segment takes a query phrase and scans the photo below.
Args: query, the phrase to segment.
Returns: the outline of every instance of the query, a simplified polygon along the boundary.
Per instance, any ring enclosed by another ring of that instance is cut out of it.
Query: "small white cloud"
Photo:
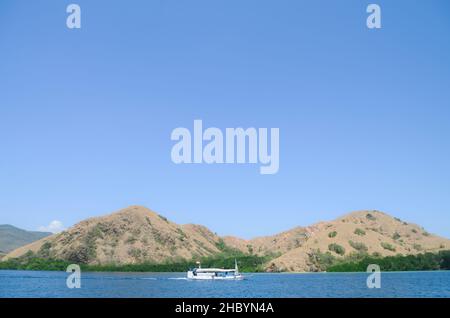
[[[42,226],[37,229],[40,231],[45,232],[58,233],[63,231],[64,230],[64,226],[62,222],[57,220],[55,220],[51,222],[50,223],[48,226]]]

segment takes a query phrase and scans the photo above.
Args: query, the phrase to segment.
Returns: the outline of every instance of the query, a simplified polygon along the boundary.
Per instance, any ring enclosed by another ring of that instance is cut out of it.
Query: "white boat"
[[[244,276],[239,273],[238,265],[235,259],[235,269],[228,269],[206,268],[201,268],[200,262],[197,262],[198,267],[190,270],[187,273],[187,278],[190,280],[243,280]]]

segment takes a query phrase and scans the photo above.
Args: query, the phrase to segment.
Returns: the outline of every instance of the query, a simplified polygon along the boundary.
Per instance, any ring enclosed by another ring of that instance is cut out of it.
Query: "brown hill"
[[[49,257],[67,260],[77,263],[100,264],[133,264],[145,262],[159,263],[193,259],[202,256],[214,256],[226,249],[236,249],[248,254],[269,255],[274,258],[266,265],[267,271],[322,271],[323,259],[329,257],[339,258],[348,257],[356,253],[377,254],[383,256],[402,254],[407,255],[422,252],[450,249],[450,240],[427,233],[423,228],[400,220],[378,211],[362,211],[349,214],[334,221],[318,223],[307,227],[298,227],[276,235],[246,240],[230,236],[221,238],[202,225],[178,225],[144,207],[133,206],[106,216],[88,219],[77,224],[68,230],[17,249],[7,255],[5,259],[19,257],[30,251],[41,257]]]
[[[373,255],[388,256],[400,254],[406,255],[424,252],[434,252],[450,248],[450,240],[430,234],[417,225],[408,223],[378,211],[359,211],[347,215],[330,222],[325,222],[312,226],[311,234],[303,245],[284,254],[270,262],[267,266],[268,271],[288,271],[305,272],[322,270],[320,259],[330,255],[337,258],[347,257],[361,252]]]
[[[18,257],[30,251],[44,257],[50,257],[72,261],[76,263],[99,264],[133,264],[147,261],[157,263],[182,259],[191,259],[197,256],[209,256],[220,252],[217,246],[220,238],[204,227],[196,225],[189,225],[181,226],[174,223],[144,207],[132,206],[107,216],[88,219],[77,224],[68,230],[17,249],[6,256],[6,258]]]
[[[271,236],[260,237],[249,240],[246,240],[235,237],[229,236],[224,237],[223,239],[226,245],[243,252],[262,256],[265,255],[280,255],[299,247],[306,242],[306,241],[311,234],[309,228],[299,227]]]

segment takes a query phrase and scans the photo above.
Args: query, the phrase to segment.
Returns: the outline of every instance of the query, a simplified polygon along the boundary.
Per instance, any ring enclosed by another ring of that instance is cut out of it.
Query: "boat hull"
[[[218,276],[212,273],[199,273],[195,275],[194,272],[188,272],[187,279],[190,280],[202,280],[200,281],[209,280],[225,281],[238,280],[243,280],[244,276],[239,274],[237,275],[222,276]]]

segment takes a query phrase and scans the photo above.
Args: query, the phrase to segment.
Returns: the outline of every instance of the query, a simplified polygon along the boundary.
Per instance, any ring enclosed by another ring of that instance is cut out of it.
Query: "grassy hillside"
[[[88,268],[98,270],[150,270],[183,271],[197,260],[204,260],[205,265],[228,267],[226,262],[238,257],[244,261],[251,259],[258,263],[248,267],[250,271],[263,270],[270,272],[318,272],[326,270],[344,262],[358,262],[368,257],[393,257],[399,255],[415,255],[450,250],[450,240],[429,233],[420,226],[392,217],[380,211],[360,211],[351,213],[332,221],[322,222],[306,227],[298,227],[275,235],[246,240],[234,237],[221,237],[201,225],[179,225],[144,207],[132,206],[106,216],[87,219],[61,233],[53,235],[19,248],[6,255],[3,260],[9,263],[5,266],[21,268],[51,268],[60,262],[80,264]]]
[[[311,272],[325,270],[320,260],[328,264],[332,258],[339,260],[345,260],[366,255],[373,255],[381,257],[394,256],[399,254],[406,255],[414,255],[427,252],[436,253],[441,250],[450,250],[450,240],[431,234],[418,225],[395,218],[379,211],[358,211],[346,215],[333,221],[319,223],[308,228],[308,239],[300,246],[285,253],[268,264],[268,271],[286,271]]]
[[[205,227],[198,225],[179,225],[172,222],[160,215],[146,208],[137,206],[132,206],[106,216],[87,219],[77,224],[71,228],[63,232],[18,249],[8,254],[6,258],[16,258],[32,250],[38,257],[65,260],[73,263],[94,265],[105,264],[113,264],[124,265],[131,264],[177,262],[177,261],[216,255],[220,253],[220,238]]]

